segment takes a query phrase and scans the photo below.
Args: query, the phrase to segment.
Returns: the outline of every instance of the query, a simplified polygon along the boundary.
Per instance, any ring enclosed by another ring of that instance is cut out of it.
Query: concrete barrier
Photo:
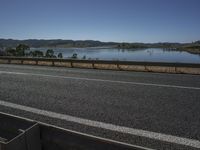
[[[94,68],[97,69],[102,69],[115,70],[119,70],[118,65],[116,64],[94,64]]]
[[[62,62],[56,61],[58,62],[54,62],[54,65],[60,67],[72,67],[70,62]]]
[[[119,65],[119,69],[121,70],[128,71],[140,71],[142,72],[145,71],[143,72],[148,71],[146,70],[144,64],[143,66],[141,65]]]
[[[0,140],[0,150],[41,150],[40,135],[39,123],[32,121],[28,121],[21,119],[16,118],[8,115],[2,114],[0,113],[0,138],[5,140]]]
[[[52,66],[53,65],[53,61],[46,61],[42,60],[44,61],[40,60],[39,60],[37,64],[39,65],[48,66]]]
[[[0,57],[0,64],[16,64],[37,65],[48,66],[69,67],[83,68],[100,69],[118,70],[131,71],[151,72],[170,73],[176,73],[193,74],[200,75],[200,64],[177,63],[171,63],[151,62],[144,62],[124,61],[111,61],[93,60],[63,59],[58,59],[36,58],[16,57]]]
[[[176,73],[183,73],[187,74],[185,73],[190,74],[199,74],[200,76],[200,68],[195,68],[181,67],[176,67]]]
[[[0,64],[5,64],[9,63],[9,60],[7,59],[0,59]]]
[[[145,70],[149,72],[153,72],[168,73],[178,73],[176,71],[176,67],[172,67],[160,66],[145,66]]]
[[[24,63],[22,64],[29,65],[37,65],[38,62],[36,61],[30,61],[32,60],[28,61],[30,60],[26,60],[22,62]]]
[[[22,61],[20,60],[11,60],[10,63],[13,64],[22,64]]]
[[[92,69],[93,68],[93,64],[87,63],[74,63],[73,62],[72,67],[81,68],[87,68]]]
[[[60,128],[50,125],[42,123],[38,123],[34,121],[25,119],[26,118],[21,118],[3,113],[0,113],[0,139],[5,139],[0,141],[0,150],[69,150],[125,150],[147,150],[147,148],[142,147],[123,143],[106,139],[101,138],[80,133]]]

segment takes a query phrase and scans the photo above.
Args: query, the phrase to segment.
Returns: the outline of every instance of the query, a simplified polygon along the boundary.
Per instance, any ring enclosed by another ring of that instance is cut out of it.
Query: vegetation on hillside
[[[196,54],[200,54],[200,44],[196,45],[197,44],[193,45],[195,44],[187,44],[189,45],[185,45],[181,47],[177,48],[178,50],[182,51],[186,51],[190,53]]]
[[[28,46],[36,48],[43,47],[53,47],[51,48],[57,47],[61,47],[65,48],[72,47],[81,47],[79,48],[86,47],[95,47],[110,46],[114,46],[118,45],[118,43],[112,42],[104,42],[89,40],[82,41],[80,40],[76,41],[70,40],[59,40],[61,39],[53,40],[38,40],[34,39],[26,40],[22,40],[4,39],[0,39],[0,47],[15,47],[19,45],[19,44],[30,45]]]
[[[24,44],[20,44],[15,48],[7,48],[4,50],[0,49],[0,56],[9,56],[24,57],[38,57],[53,58],[63,58],[63,57],[62,53],[59,53],[58,56],[55,55],[53,49],[48,49],[45,54],[43,51],[35,50],[36,51],[31,51],[29,46]]]
[[[176,43],[156,43],[150,44],[146,43],[148,44],[142,43],[122,43],[118,45],[118,48],[124,49],[141,48],[162,48],[171,50],[186,51],[190,53],[196,54],[200,54],[200,41],[196,41],[198,42],[188,43],[182,43],[184,44]]]

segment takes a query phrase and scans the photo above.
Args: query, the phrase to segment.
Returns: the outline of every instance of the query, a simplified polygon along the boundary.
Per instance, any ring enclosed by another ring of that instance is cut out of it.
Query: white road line
[[[27,65],[19,66],[20,65],[12,66],[14,65],[10,66],[10,64],[8,65],[4,65],[0,64],[1,69],[2,67],[5,68],[20,69],[24,69],[35,70],[39,70],[54,71],[61,71],[70,72],[81,73],[79,72],[84,73],[91,73],[92,70],[91,69],[87,71],[85,69],[81,69],[81,70],[78,68],[68,68],[58,67],[60,68],[49,66],[25,66]],[[102,72],[101,70],[101,73],[108,73],[106,72]],[[100,71],[99,69],[98,71]],[[94,73],[94,70],[93,71]]]
[[[49,111],[39,109],[31,107],[21,105],[8,102],[0,100],[0,105],[3,106],[12,108],[29,112],[39,115],[40,115],[52,118],[59,119],[66,121],[77,123],[83,125],[99,128],[100,128],[112,131],[119,132],[136,136],[139,136],[156,140],[173,143],[196,148],[200,148],[200,141],[192,139],[184,138],[170,135],[159,133],[148,131],[120,126],[112,124],[95,121],[81,118],[63,114],[61,114]]]
[[[131,73],[130,71],[124,71],[108,70],[94,69],[80,68],[76,68],[60,67],[45,66],[29,65],[24,65],[4,64],[0,64],[0,68],[4,68],[21,69],[25,69],[38,70],[55,71],[63,71],[67,72],[84,73],[100,73],[107,74],[112,73],[112,75],[115,71],[115,75],[117,72],[118,76],[120,74],[127,75],[128,72],[128,75],[131,75],[135,74],[136,73],[138,74],[142,73],[147,74],[162,75],[162,76],[168,74],[166,75],[181,76],[198,76],[194,74],[176,74],[166,73],[152,72],[134,72],[133,70],[132,74]]]
[[[85,133],[72,130],[61,127],[54,125],[43,122],[36,120],[34,120],[20,116],[17,116],[9,113],[1,112],[0,113],[1,114],[12,117],[17,118],[21,120],[25,120],[30,122],[35,121],[40,124],[51,127],[59,129],[65,131],[81,135],[97,139],[113,143],[117,143],[121,145],[126,145],[131,147],[138,148],[146,150],[153,150],[153,149],[137,145],[131,144],[126,143],[118,141],[111,139],[101,137]],[[0,149],[1,150],[1,146]]]
[[[51,75],[42,74],[28,73],[18,72],[14,72],[0,71],[0,74],[10,74],[21,75],[38,76],[43,77],[60,78],[66,79],[81,80],[91,81],[102,82],[116,83],[123,84],[130,84],[134,85],[149,86],[162,87],[171,88],[186,89],[195,90],[200,90],[200,87],[195,87],[181,86],[173,85],[161,84],[145,83],[136,82],[122,81],[111,80],[97,79],[86,78],[76,77],[63,76]]]

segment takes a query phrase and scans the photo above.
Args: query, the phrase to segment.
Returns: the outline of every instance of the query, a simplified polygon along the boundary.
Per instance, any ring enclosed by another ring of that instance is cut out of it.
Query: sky
[[[200,0],[0,0],[0,38],[25,39],[62,39],[85,40],[115,41],[116,42],[143,42],[147,43],[151,42],[190,42],[200,40]]]

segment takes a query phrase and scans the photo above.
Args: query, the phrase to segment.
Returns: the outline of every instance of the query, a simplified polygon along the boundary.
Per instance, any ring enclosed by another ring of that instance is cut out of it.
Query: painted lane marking
[[[29,112],[39,115],[40,115],[56,119],[58,119],[70,122],[78,123],[79,124],[93,127],[100,128],[112,131],[119,132],[136,136],[139,136],[156,140],[173,143],[196,148],[200,148],[200,141],[192,139],[184,138],[170,135],[159,133],[149,131],[138,129],[131,128],[122,126],[115,125],[113,124],[96,121],[85,119],[68,115],[57,113],[49,111],[26,106],[12,103],[0,100],[0,105],[3,106],[12,108]]]
[[[173,85],[161,84],[145,83],[136,82],[122,81],[109,80],[99,79],[84,78],[78,77],[61,76],[52,75],[42,74],[28,73],[18,72],[14,72],[0,71],[0,74],[12,74],[19,75],[36,76],[44,77],[59,78],[67,79],[80,80],[90,81],[103,82],[115,83],[124,84],[130,84],[135,85],[148,86],[161,87],[172,88],[185,89],[196,90],[200,90],[200,87],[193,87],[183,86]]]
[[[12,69],[23,69],[34,70],[38,70],[42,71],[40,70],[45,71],[43,70],[48,71],[64,71],[68,72],[83,73],[92,73],[90,72],[94,71],[94,70],[91,70],[91,69],[87,71],[85,69],[81,69],[81,70],[78,68],[65,68],[61,67],[57,68],[58,67],[44,66],[27,66],[25,65],[21,66],[17,65],[15,66],[11,65],[13,66],[8,65],[4,65],[0,64],[0,68],[7,69],[7,68]],[[103,72],[101,71],[101,73],[107,73],[107,72]],[[100,71],[101,70],[95,70],[96,71]],[[111,70],[106,70],[109,72]]]
[[[9,113],[0,112],[0,114],[1,114],[12,117],[17,118],[23,120],[25,120],[31,122],[35,121],[40,124],[51,127],[59,129],[65,131],[72,133],[73,133],[89,137],[105,141],[113,143],[117,143],[121,145],[126,145],[132,147],[141,149],[146,150],[154,150],[146,147],[145,147],[137,145],[130,144],[118,141],[111,139],[101,137],[89,134],[76,131],[68,129],[54,125],[43,122],[37,120],[33,120],[28,118],[23,117],[14,115]]]

